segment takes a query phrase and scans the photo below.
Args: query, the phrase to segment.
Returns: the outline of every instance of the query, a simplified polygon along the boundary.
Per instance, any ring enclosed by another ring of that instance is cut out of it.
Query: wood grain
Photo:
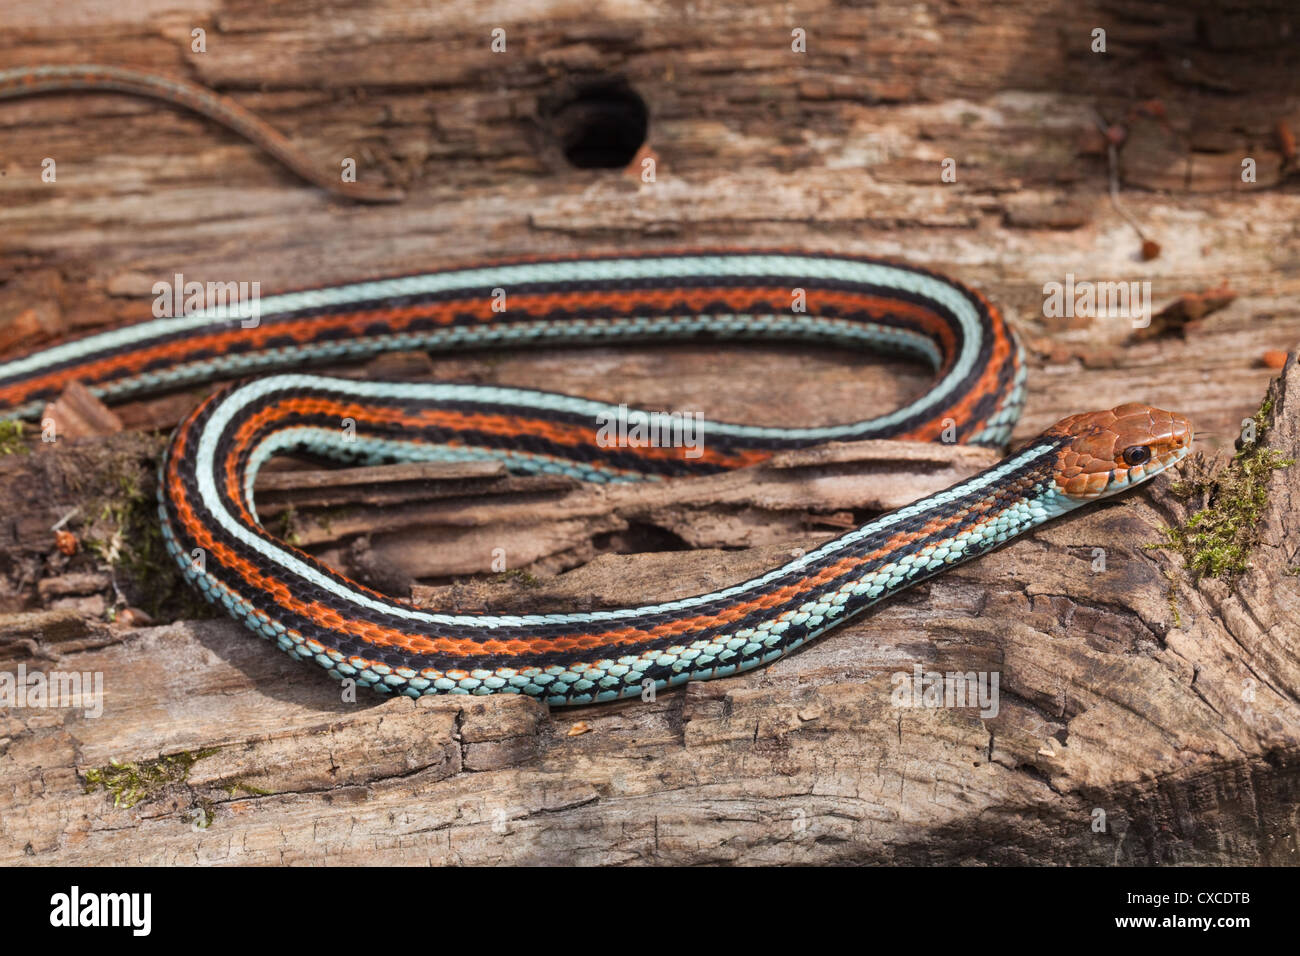
[[[1260,357],[1300,342],[1300,199],[1282,128],[1299,129],[1294,10],[1255,3],[904,2],[787,4],[704,0],[683,8],[626,1],[432,4],[176,0],[135,4],[10,4],[0,31],[0,69],[41,62],[104,62],[172,72],[232,94],[328,166],[354,157],[362,174],[405,186],[403,205],[362,209],[320,194],[212,124],[166,107],[100,94],[0,103],[0,350],[146,317],[155,280],[260,281],[265,291],[521,254],[699,246],[792,246],[896,256],[967,280],[1004,308],[1030,346],[1029,398],[1020,439],[1077,410],[1137,399],[1187,413],[1208,453],[1229,447],[1273,376]],[[151,627],[103,620],[134,583],[98,553],[59,554],[50,529],[63,518],[84,542],[113,524],[111,488],[147,501],[160,440],[140,429],[167,427],[198,399],[197,392],[115,408],[125,431],[0,458],[0,654],[5,666],[102,673],[105,710],[0,710],[0,861],[8,863],[1291,863],[1296,849],[1300,679],[1294,469],[1276,474],[1254,566],[1236,585],[1192,584],[1175,556],[1146,549],[1186,508],[1166,482],[1040,531],[906,594],[762,672],[609,707],[553,712],[523,699],[343,702],[337,687],[224,620],[194,620],[170,605]],[[869,514],[979,465],[958,453],[849,447],[716,479],[616,492],[485,475],[324,476],[278,471],[265,490],[278,522],[324,558],[443,608],[597,608],[690,593],[741,579]],[[411,375],[546,389],[762,424],[828,424],[905,401],[927,387],[925,371],[826,349],[675,346],[443,356],[407,363]],[[648,103],[657,179],[567,166],[543,107],[592,76],[622,76]],[[1129,322],[1045,317],[1044,284],[1077,279],[1150,281],[1155,306],[1228,285],[1236,297],[1183,332],[1135,342]],[[1000,711],[894,707],[893,675],[929,670],[1000,674]],[[188,775],[127,809],[84,783],[94,768],[189,752]],[[1098,124],[1116,131],[1122,204],[1162,250],[1144,263],[1139,238],[1111,204],[1106,143]],[[1286,453],[1300,444],[1294,364],[1270,440]],[[1107,53],[1090,53],[1091,30],[1107,29]],[[492,28],[507,30],[507,53],[490,52]],[[808,53],[790,52],[792,29],[807,31]],[[194,28],[206,30],[207,53],[189,52]],[[1244,157],[1256,159],[1257,182],[1240,181]],[[44,158],[57,160],[57,182],[41,182]],[[497,547],[514,573],[490,574]],[[956,160],[956,182],[941,181],[943,159]]]

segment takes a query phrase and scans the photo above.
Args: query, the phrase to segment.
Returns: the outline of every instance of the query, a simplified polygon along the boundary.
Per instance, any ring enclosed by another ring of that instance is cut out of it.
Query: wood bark
[[[966,279],[1005,309],[1030,346],[1029,400],[1018,439],[1078,410],[1138,399],[1188,414],[1217,469],[1277,371],[1269,354],[1300,343],[1293,129],[1300,127],[1292,9],[1230,3],[824,3],[791,15],[783,3],[702,1],[685,13],[632,3],[437,6],[174,1],[133,5],[9,4],[0,34],[0,69],[40,62],[104,61],[173,72],[233,94],[329,165],[354,157],[363,174],[403,183],[405,204],[362,209],[319,194],[211,123],[161,106],[100,94],[0,104],[0,350],[10,351],[147,316],[152,283],[171,278],[259,281],[269,290],[518,254],[726,245],[798,246],[898,256]],[[616,705],[551,712],[527,699],[341,700],[337,686],[223,619],[197,618],[178,598],[139,614],[140,570],[117,558],[139,544],[122,509],[147,500],[160,437],[199,393],[115,407],[122,431],[0,458],[0,668],[102,673],[105,712],[33,708],[0,710],[0,861],[8,863],[1292,863],[1300,735],[1298,468],[1274,472],[1251,568],[1233,583],[1193,579],[1176,554],[1148,548],[1196,505],[1173,495],[1171,479],[1052,525],[904,595],[764,671]],[[270,520],[334,565],[430,606],[549,609],[604,607],[689,594],[742,579],[863,519],[983,466],[979,451],[862,444],[797,454],[742,473],[657,487],[604,490],[477,469],[410,469],[334,477],[286,462],[259,487]],[[758,424],[825,424],[903,402],[927,386],[923,371],[823,349],[679,346],[377,359],[368,372],[523,385]],[[621,77],[646,100],[656,176],[569,168],[554,128],[554,106],[595,77]],[[1137,335],[1128,321],[1044,316],[1044,285],[1078,279],[1151,281],[1156,332]],[[1000,709],[895,707],[895,675],[921,671],[998,673]],[[1291,364],[1279,382],[1269,445],[1291,455],[1300,444],[1300,375]],[[115,761],[145,768],[162,758],[158,782],[120,806],[94,781]],[[1123,211],[1159,249],[1155,257],[1111,199],[1112,175]],[[62,554],[53,527],[72,532],[81,550]],[[507,52],[490,52],[492,28],[506,30]],[[206,53],[190,53],[193,29],[206,30]],[[57,182],[41,181],[43,159],[57,160]],[[1091,52],[1095,28],[1106,29],[1107,53]],[[795,28],[806,31],[807,53],[790,50]],[[491,575],[497,548],[513,574]]]

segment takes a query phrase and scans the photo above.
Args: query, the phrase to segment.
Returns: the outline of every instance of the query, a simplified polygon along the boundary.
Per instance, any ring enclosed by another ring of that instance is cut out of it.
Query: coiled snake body
[[[754,578],[706,594],[626,608],[555,614],[440,613],[396,600],[353,581],[269,533],[258,521],[252,488],[260,466],[275,453],[298,451],[354,463],[492,460],[522,472],[563,474],[601,483],[708,474],[760,462],[776,451],[836,440],[899,438],[1006,445],[1023,402],[1025,369],[1020,347],[1000,313],[975,291],[927,270],[868,258],[794,252],[701,252],[520,261],[366,281],[263,298],[255,328],[224,307],[149,321],[61,344],[0,364],[0,408],[7,417],[33,417],[70,382],[79,381],[107,400],[385,351],[710,339],[794,340],[910,354],[935,366],[935,386],[905,408],[842,425],[790,429],[704,421],[699,458],[672,447],[604,447],[597,424],[622,413],[607,403],[540,391],[462,384],[373,382],[295,373],[267,374],[224,388],[201,404],[176,430],[161,465],[159,514],[168,548],[193,586],[257,634],[343,678],[401,694],[521,692],[557,705],[599,702],[641,694],[648,682],[659,688],[734,674],[770,663],[891,595],[1081,505],[1141,483],[1185,456],[1192,441],[1191,425],[1177,415],[1133,403],[1065,419],[979,475],[875,519]]]

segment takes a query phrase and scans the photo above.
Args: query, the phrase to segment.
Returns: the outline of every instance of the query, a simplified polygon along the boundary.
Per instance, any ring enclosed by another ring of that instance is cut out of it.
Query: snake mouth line
[[[1145,466],[1142,475],[1135,480],[1131,478],[1128,482],[1129,487],[1145,482],[1175,466],[1185,459],[1190,452],[1192,440],[1190,434],[1185,444],[1181,446],[1160,454]]]
[[[1190,452],[1190,441],[1182,447],[1162,453],[1149,460],[1140,468],[1124,469],[1129,473],[1121,477],[1112,477],[1105,487],[1097,491],[1067,492],[1058,476],[1055,483],[1057,490],[1066,497],[1083,503],[1113,497],[1147,482],[1181,462]]]

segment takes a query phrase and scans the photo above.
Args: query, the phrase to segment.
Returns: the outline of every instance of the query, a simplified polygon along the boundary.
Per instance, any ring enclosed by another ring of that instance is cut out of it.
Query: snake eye
[[[1125,449],[1122,454],[1123,461],[1129,466],[1137,466],[1149,460],[1151,456],[1151,451],[1148,446],[1138,445],[1134,445]]]

